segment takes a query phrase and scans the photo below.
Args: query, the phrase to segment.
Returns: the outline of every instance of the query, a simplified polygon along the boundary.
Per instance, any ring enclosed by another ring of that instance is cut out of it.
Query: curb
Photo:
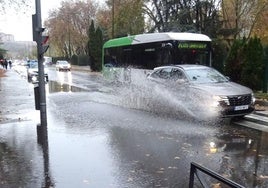
[[[72,65],[72,68],[70,69],[77,71],[91,72],[92,72],[90,66],[82,66]]]
[[[268,117],[268,111],[264,110],[260,111],[254,111],[253,114],[260,115],[261,116]]]

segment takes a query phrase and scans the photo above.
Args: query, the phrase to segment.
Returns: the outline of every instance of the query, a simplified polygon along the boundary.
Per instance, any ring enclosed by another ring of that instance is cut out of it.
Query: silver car
[[[235,117],[237,116],[242,117],[254,111],[254,105],[255,99],[252,90],[246,87],[236,83],[232,82],[225,76],[220,73],[216,70],[210,67],[199,65],[190,65],[182,64],[184,65],[165,66],[156,68],[149,74],[147,78],[152,81],[164,86],[164,89],[168,89],[174,92],[177,92],[178,96],[182,98],[181,100],[187,103],[191,102],[191,105],[197,108],[197,110],[202,111],[206,113],[216,112],[217,116],[226,117]]]

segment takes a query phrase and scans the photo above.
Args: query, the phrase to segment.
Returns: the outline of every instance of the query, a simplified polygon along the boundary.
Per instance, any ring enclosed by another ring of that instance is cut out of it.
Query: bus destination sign
[[[196,43],[191,42],[187,43],[179,43],[178,46],[179,49],[206,49],[207,45],[206,43]]]

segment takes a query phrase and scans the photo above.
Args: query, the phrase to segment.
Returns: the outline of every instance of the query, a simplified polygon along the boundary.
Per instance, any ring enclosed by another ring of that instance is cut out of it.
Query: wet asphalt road
[[[234,125],[227,120],[219,122],[208,123],[177,117],[170,116],[166,114],[150,112],[138,109],[128,108],[115,88],[111,88],[109,84],[105,84],[100,88],[100,82],[99,77],[73,71],[71,74],[64,72],[58,77],[56,72],[51,71],[51,81],[47,85],[48,138],[46,142],[48,147],[44,147],[37,142],[36,127],[39,122],[39,111],[34,110],[33,86],[15,72],[8,69],[7,77],[0,77],[1,112],[0,117],[0,187],[57,187],[62,188],[71,187],[109,187],[113,188],[124,187],[188,187],[190,167],[190,162],[196,162],[246,187],[268,187],[268,171],[267,167],[268,157],[267,133]],[[65,79],[71,78],[72,88]]]

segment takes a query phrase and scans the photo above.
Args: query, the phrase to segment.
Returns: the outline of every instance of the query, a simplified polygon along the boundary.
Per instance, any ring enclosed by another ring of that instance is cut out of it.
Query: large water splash
[[[174,116],[181,119],[189,118],[199,120],[209,120],[217,118],[218,114],[215,109],[211,109],[209,105],[211,101],[210,101],[209,97],[203,97],[202,99],[198,97],[187,88],[177,88],[173,86],[168,86],[154,83],[154,82],[143,79],[141,75],[136,80],[124,85],[117,90],[117,94],[120,95],[120,105],[122,105],[129,108],[133,108],[147,111],[159,114],[166,116]]]

